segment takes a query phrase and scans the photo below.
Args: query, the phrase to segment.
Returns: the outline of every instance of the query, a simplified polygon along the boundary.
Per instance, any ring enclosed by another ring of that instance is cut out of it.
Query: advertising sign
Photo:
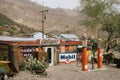
[[[25,47],[21,48],[21,50],[22,53],[33,52],[38,52],[38,48],[36,47]]]
[[[52,45],[59,44],[59,40],[57,39],[49,38],[45,38],[47,39],[42,39],[40,42],[41,45]]]
[[[38,52],[38,47],[20,47],[21,49],[21,53],[22,53],[24,57],[29,57],[33,56],[33,55],[34,52]]]
[[[67,52],[65,53],[60,53],[59,56],[59,62],[62,63],[68,64],[76,61],[76,53],[74,52]]]

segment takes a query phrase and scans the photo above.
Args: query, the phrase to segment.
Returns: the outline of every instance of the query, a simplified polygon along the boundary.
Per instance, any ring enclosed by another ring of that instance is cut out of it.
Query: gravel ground
[[[48,75],[47,77],[43,76],[35,75],[31,74],[30,72],[24,71],[19,72],[17,75],[12,78],[9,79],[12,80],[120,80],[120,69],[115,67],[115,65],[104,66],[102,67],[104,68],[100,69],[95,68],[95,70],[91,70],[90,63],[88,67],[90,68],[89,69],[88,71],[81,71],[81,67],[77,67],[75,63],[70,63],[72,64],[62,64],[54,66],[50,66],[46,71],[47,71]],[[95,67],[97,67],[96,64]]]

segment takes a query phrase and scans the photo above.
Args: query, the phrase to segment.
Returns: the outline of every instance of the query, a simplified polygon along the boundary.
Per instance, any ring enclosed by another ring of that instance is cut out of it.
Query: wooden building
[[[20,71],[19,70],[19,63],[20,65],[24,61],[26,57],[32,57],[37,58],[40,62],[45,61],[46,55],[47,54],[48,61],[50,65],[54,65],[59,64],[59,56],[61,53],[70,52],[75,52],[76,47],[83,44],[82,43],[81,41],[65,41],[64,39],[64,41],[60,39],[49,38],[41,39],[28,38],[24,38],[10,37],[0,36],[0,61],[10,61],[10,63],[13,69],[14,67],[16,72]]]
[[[39,40],[38,40],[31,38],[22,38],[10,37],[0,36],[0,61],[8,61],[10,62],[10,66],[12,70],[13,68],[13,71],[18,72],[19,70],[19,64],[25,61],[24,60],[24,59],[29,56],[30,57],[35,57],[39,59],[41,61],[40,55],[41,57],[40,51],[41,53],[41,48],[39,46]]]
[[[74,53],[76,52],[76,49],[77,47],[82,45],[82,41],[64,41],[60,39],[48,38],[44,39],[41,39],[40,41],[40,45],[43,50],[47,53],[48,57],[48,58],[50,65],[55,65],[60,63],[60,56],[59,55],[63,53],[69,53],[67,52]]]

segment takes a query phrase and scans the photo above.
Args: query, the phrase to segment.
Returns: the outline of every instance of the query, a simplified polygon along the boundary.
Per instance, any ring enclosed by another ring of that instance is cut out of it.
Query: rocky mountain
[[[22,36],[27,37],[26,35],[28,35],[36,31],[37,30],[32,29],[34,28],[29,28],[28,26],[24,25],[21,24],[16,22],[4,15],[0,13],[0,36],[4,36],[2,35],[7,36],[11,36],[24,37]]]
[[[14,21],[18,23],[22,24],[39,31],[42,31],[42,18],[41,11],[44,10],[48,10],[48,12],[46,14],[46,19],[44,23],[44,32],[50,34],[50,35],[54,35],[62,33],[71,33],[75,34],[79,36],[81,36],[81,34],[86,30],[79,24],[80,20],[79,22],[80,19],[80,16],[78,17],[75,12],[71,10],[58,8],[54,9],[48,7],[44,7],[41,5],[35,2],[33,2],[29,0],[0,0],[0,13],[1,13],[7,16]]]

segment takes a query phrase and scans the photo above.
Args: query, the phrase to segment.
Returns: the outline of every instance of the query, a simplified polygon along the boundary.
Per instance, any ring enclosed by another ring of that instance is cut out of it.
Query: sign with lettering
[[[66,64],[71,63],[76,61],[76,53],[74,52],[67,52],[65,53],[60,53],[59,56],[59,62],[61,63],[65,63]]]
[[[40,42],[40,44],[45,45],[49,45],[54,44],[52,45],[56,44],[59,44],[60,41],[57,39],[49,38],[45,38],[47,39],[42,39]]]
[[[22,53],[33,52],[38,52],[38,48],[36,47],[22,47],[21,50]]]
[[[34,56],[32,55],[36,52],[38,52],[38,47],[20,47],[21,50],[21,54],[22,53],[24,57],[29,57]]]

